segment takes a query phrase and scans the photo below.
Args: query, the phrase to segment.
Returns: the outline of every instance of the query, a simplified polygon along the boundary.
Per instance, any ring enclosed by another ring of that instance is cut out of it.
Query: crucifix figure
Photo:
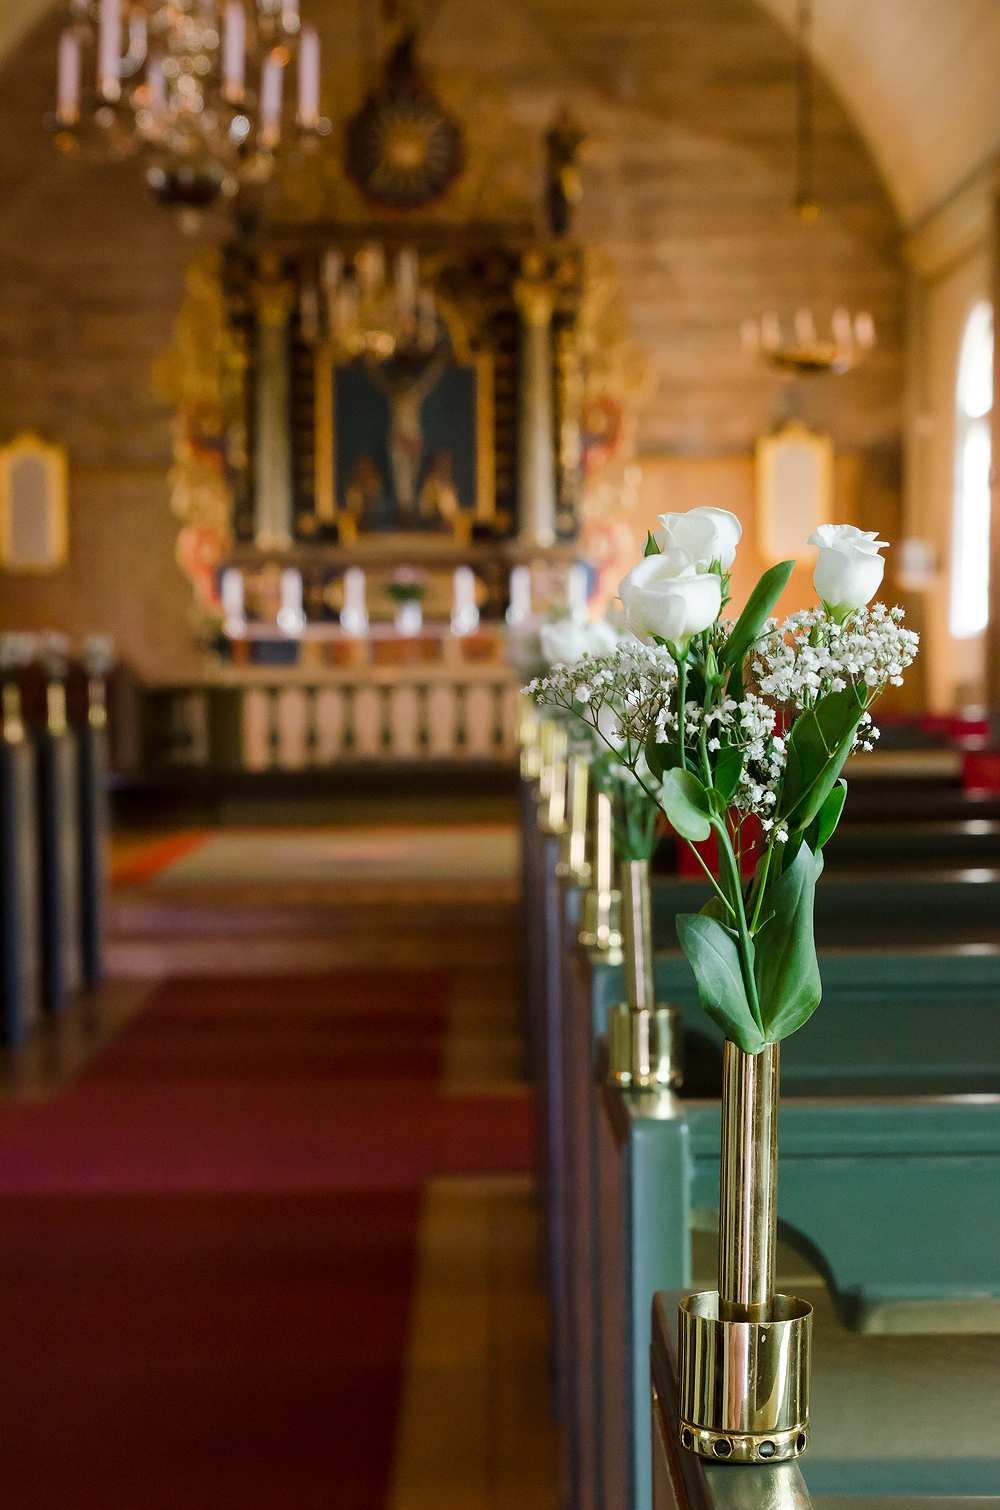
[[[373,363],[367,367],[368,378],[388,402],[390,411],[388,450],[397,505],[401,513],[412,516],[416,511],[417,489],[423,446],[420,412],[423,401],[433,390],[448,364],[447,354],[439,354],[431,359],[416,376],[405,371],[394,375],[385,366]]]

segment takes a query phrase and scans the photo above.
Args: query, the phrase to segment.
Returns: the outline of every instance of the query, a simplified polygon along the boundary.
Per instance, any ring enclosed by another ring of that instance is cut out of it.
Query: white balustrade
[[[316,689],[314,705],[315,713],[315,763],[320,766],[338,763],[345,758],[346,702],[343,688],[327,686]]]
[[[361,685],[353,690],[353,711],[354,757],[359,758],[380,758],[383,754],[382,718],[383,714],[381,686]]]
[[[308,746],[309,742],[308,717],[309,713],[307,689],[300,687],[286,687],[279,690],[276,695],[277,763],[281,769],[291,770],[303,769],[309,762]]]
[[[430,758],[437,759],[455,758],[458,730],[458,707],[455,684],[450,683],[439,683],[429,689],[427,697],[427,753]]]
[[[242,742],[243,764],[249,770],[265,770],[271,765],[271,697],[269,689],[253,687],[244,689],[241,700],[242,720]]]
[[[167,734],[159,758],[170,763],[207,766],[232,760],[234,738],[241,767],[248,771],[282,770],[292,772],[358,762],[515,760],[517,747],[518,679],[504,667],[478,667],[460,663],[449,666],[370,667],[361,671],[347,667],[291,675],[257,668],[241,679],[227,677],[193,688],[159,689],[158,697],[168,696]]]
[[[389,722],[390,744],[395,758],[406,760],[416,760],[421,754],[421,700],[414,685],[403,684],[392,688],[389,693]]]
[[[465,687],[465,754],[471,758],[489,758],[495,749],[495,698],[493,686],[479,683]]]

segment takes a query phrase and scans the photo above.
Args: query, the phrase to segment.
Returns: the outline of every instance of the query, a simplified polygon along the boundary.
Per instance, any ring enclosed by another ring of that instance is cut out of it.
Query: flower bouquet
[[[702,1005],[725,1035],[719,1293],[688,1297],[681,1310],[682,1441],[695,1452],[747,1461],[793,1457],[807,1446],[809,1306],[773,1293],[779,1042],[805,1023],[821,1002],[821,984],[813,933],[814,895],[824,848],[838,824],[847,790],[841,771],[849,754],[877,738],[868,709],[888,683],[899,684],[916,651],[917,636],[902,626],[902,610],[871,602],[885,570],[877,536],[850,526],[823,526],[808,541],[819,548],[814,580],[819,603],[780,622],[770,616],[795,564],[790,560],[765,571],[736,620],[723,617],[741,526],[731,512],[705,507],[660,517],[661,529],[648,537],[645,556],[620,583],[619,593],[633,640],[554,669],[527,689],[537,702],[561,706],[602,740],[696,854],[712,893],[702,911],[675,917],[679,942],[693,969]],[[743,864],[751,820],[759,839],[753,875],[744,883]],[[719,852],[717,876],[695,847],[713,835]]]

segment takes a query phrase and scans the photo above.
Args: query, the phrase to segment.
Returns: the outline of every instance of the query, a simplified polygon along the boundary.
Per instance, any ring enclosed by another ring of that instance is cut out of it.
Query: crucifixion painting
[[[481,408],[476,365],[457,361],[450,352],[437,352],[425,357],[349,363],[334,368],[332,442],[337,507],[352,514],[364,531],[448,529],[457,511],[476,511],[478,496]]]

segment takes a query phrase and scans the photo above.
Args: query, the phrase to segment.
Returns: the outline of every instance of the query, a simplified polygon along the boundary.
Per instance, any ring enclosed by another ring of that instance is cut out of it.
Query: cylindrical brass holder
[[[613,817],[611,800],[605,793],[596,792],[592,808],[592,826],[593,830],[591,876],[593,884],[584,897],[579,942],[592,952],[594,958],[612,964],[621,964],[621,938],[619,926],[620,893],[613,888]]]
[[[591,867],[587,859],[587,827],[589,778],[587,761],[579,756],[570,756],[567,764],[566,787],[568,798],[568,819],[563,832],[560,861],[557,866],[557,874],[581,884],[589,880]]]
[[[797,1457],[808,1446],[810,1345],[812,1308],[804,1301],[774,1293],[779,1075],[779,1045],[770,1043],[758,1055],[748,1055],[727,1040],[724,1058],[720,1203],[719,1291],[691,1295],[680,1305],[679,1354],[681,1442],[687,1449],[717,1460],[758,1463]]]
[[[612,1083],[628,1089],[669,1089],[678,1087],[681,1081],[679,1047],[679,1013],[676,1008],[656,1005],[653,959],[648,861],[630,861],[620,865],[620,925],[626,1002],[610,1008],[608,1020],[609,1076]]]
[[[558,836],[564,831],[566,812],[567,737],[566,730],[552,720],[545,720],[541,727],[541,742],[542,760],[538,784],[538,824],[541,831]]]
[[[760,1320],[774,1289],[780,1044],[768,1044],[758,1055],[747,1055],[728,1039],[725,1044],[723,1074],[719,1257],[719,1314],[724,1320]]]

